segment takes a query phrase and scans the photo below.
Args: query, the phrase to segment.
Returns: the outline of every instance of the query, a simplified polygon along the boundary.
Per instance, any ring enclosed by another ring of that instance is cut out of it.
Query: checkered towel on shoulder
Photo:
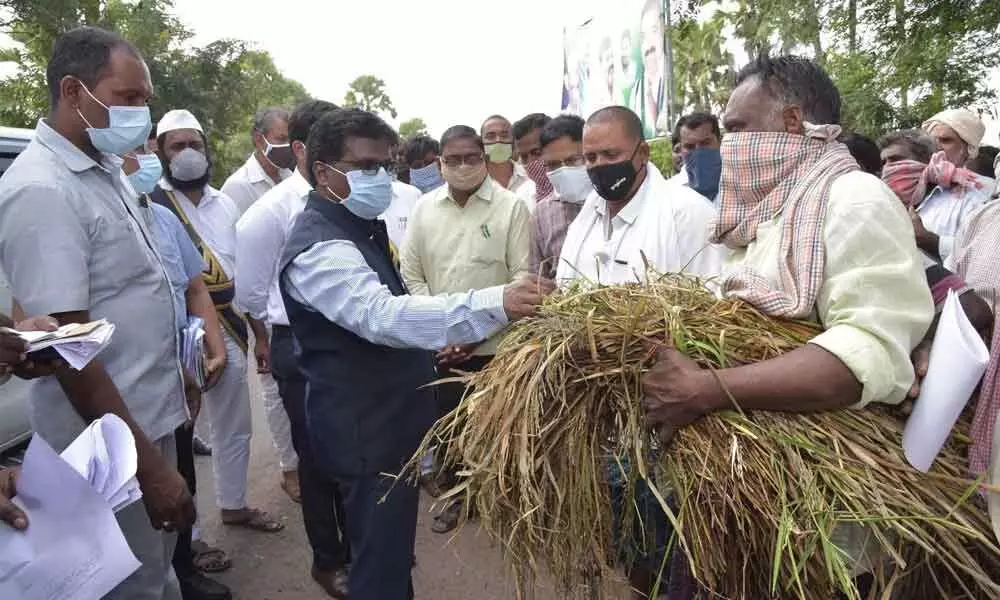
[[[833,125],[816,126],[807,124],[805,135],[770,132],[742,132],[729,134],[724,138],[721,149],[723,165],[720,187],[720,212],[713,240],[732,248],[746,247],[756,239],[757,228],[781,214],[783,218],[780,247],[779,281],[776,286],[749,266],[743,265],[723,282],[724,294],[744,299],[766,314],[777,317],[806,318],[811,314],[824,276],[825,256],[823,229],[830,186],[839,175],[858,169],[858,165],[844,145],[836,141],[841,128]]]

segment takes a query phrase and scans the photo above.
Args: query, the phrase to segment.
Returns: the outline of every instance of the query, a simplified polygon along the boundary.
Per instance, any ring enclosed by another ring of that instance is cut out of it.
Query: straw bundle
[[[705,367],[718,368],[766,360],[801,346],[817,332],[812,324],[768,319],[740,301],[718,300],[696,280],[671,274],[648,284],[568,290],[549,298],[536,317],[514,325],[488,368],[470,378],[474,389],[456,410],[435,425],[417,455],[438,444],[442,469],[460,465],[460,483],[449,495],[469,493],[486,532],[500,543],[518,575],[547,569],[565,591],[613,568],[612,513],[605,462],[608,455],[629,463],[626,507],[632,505],[637,478],[651,478],[653,491],[665,509],[665,496],[674,495],[678,509],[669,513],[679,543],[697,580],[708,589],[731,598],[830,599],[834,589],[856,596],[850,583],[853,560],[834,543],[852,533],[850,526],[864,523],[872,556],[888,556],[878,571],[888,586],[917,581],[909,575],[921,567],[933,585],[954,586],[956,597],[999,597],[1000,587],[988,575],[999,571],[1000,559],[984,509],[975,504],[975,483],[964,476],[964,438],[955,434],[929,474],[920,474],[907,465],[900,448],[903,419],[889,408],[799,414],[720,412],[679,431],[669,447],[659,451],[642,415],[640,376],[653,360],[649,344],[669,343]],[[633,509],[624,529],[642,528]]]

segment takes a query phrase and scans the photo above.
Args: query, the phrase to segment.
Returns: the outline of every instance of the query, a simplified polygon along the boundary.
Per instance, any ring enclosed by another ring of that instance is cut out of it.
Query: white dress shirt
[[[253,318],[266,321],[270,325],[289,325],[288,320],[280,292],[278,281],[278,267],[285,242],[294,219],[304,209],[311,187],[307,180],[296,170],[293,175],[274,187],[251,206],[239,220],[236,227],[237,260],[236,295],[237,305]]]
[[[354,243],[344,240],[333,240],[316,244],[296,257],[286,269],[284,275],[289,295],[297,301],[322,314],[325,318],[372,343],[389,347],[435,350],[449,346],[468,344],[484,340],[504,328],[508,322],[503,306],[504,285],[463,293],[428,296],[393,295],[367,263]]]
[[[236,223],[241,216],[233,200],[220,191],[206,185],[203,197],[197,205],[191,202],[183,192],[174,189],[165,178],[158,183],[164,190],[173,192],[185,214],[202,240],[214,253],[227,276],[231,279],[236,276]]]
[[[921,217],[924,227],[939,236],[938,252],[943,262],[953,251],[955,236],[968,217],[990,199],[992,190],[989,179],[980,176],[979,180],[983,187],[979,189],[969,189],[964,191],[958,188],[945,189],[938,185],[916,209],[917,214]]]
[[[275,183],[265,171],[256,158],[256,154],[252,153],[245,163],[231,175],[227,179],[220,190],[232,199],[241,215],[246,212],[251,205],[259,199],[268,191],[274,187]]]
[[[594,192],[589,196],[580,213],[569,227],[557,267],[557,283],[564,284],[581,277],[595,283],[613,284],[639,280],[645,273],[644,257],[653,268],[662,273],[681,271],[704,277],[715,277],[719,275],[726,252],[724,247],[708,242],[717,211],[701,196],[686,186],[670,186],[652,163],[647,163],[646,177],[636,194],[610,221],[610,233],[605,233],[608,226],[606,202]]]
[[[525,204],[528,208],[529,212],[533,212],[536,204],[537,187],[535,183],[528,174],[524,166],[518,162],[514,161],[514,172],[508,184],[508,189],[516,194]]]
[[[385,222],[390,240],[396,246],[397,250],[401,248],[405,237],[410,216],[422,194],[419,189],[411,185],[398,181],[392,181],[392,201],[388,209],[379,218]]]

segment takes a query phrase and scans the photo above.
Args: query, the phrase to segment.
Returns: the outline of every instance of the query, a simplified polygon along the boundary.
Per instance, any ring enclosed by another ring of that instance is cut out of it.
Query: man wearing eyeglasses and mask
[[[523,201],[512,192],[503,188],[488,174],[483,141],[470,126],[453,126],[441,138],[441,165],[445,185],[424,196],[414,211],[401,254],[401,273],[411,293],[425,295],[456,293],[510,283],[529,273],[530,214]],[[485,342],[439,349],[439,369],[455,368],[467,372],[482,370],[494,353],[501,338],[495,337]],[[442,414],[455,409],[466,388],[461,384],[444,384],[437,389]],[[439,533],[447,533],[456,527],[461,511],[461,502],[452,502],[436,519],[431,529]]]
[[[416,487],[384,474],[399,472],[437,416],[433,390],[424,386],[436,378],[432,351],[485,340],[513,321],[532,313],[553,284],[529,277],[516,283],[435,296],[410,296],[392,261],[385,224],[378,218],[392,201],[390,148],[397,142],[397,134],[378,116],[355,108],[327,113],[311,129],[307,144],[308,179],[314,187],[285,244],[280,283],[285,306],[300,351],[299,365],[308,382],[306,407],[310,441],[320,465],[338,482],[345,495],[346,521],[353,559],[348,584],[351,598],[390,600],[413,598],[410,579],[419,494]],[[483,151],[477,146],[480,167]]]
[[[270,107],[259,110],[255,115],[251,135],[254,146],[254,151],[243,165],[228,177],[221,188],[222,192],[231,198],[236,205],[241,215],[266,192],[291,175],[296,165],[289,138],[289,124],[290,113],[286,108]]]
[[[231,199],[208,184],[211,176],[211,162],[208,155],[207,139],[199,122],[188,110],[176,109],[166,113],[157,125],[157,147],[163,166],[164,176],[149,196],[151,200],[171,210],[182,222],[195,245],[201,252],[207,266],[202,275],[211,295],[224,335],[227,357],[227,366],[218,384],[205,393],[204,406],[209,418],[213,450],[212,457],[217,504],[224,524],[270,533],[280,531],[284,526],[263,512],[247,506],[247,481],[250,455],[251,425],[249,390],[246,377],[248,331],[244,316],[234,307],[235,289],[233,278],[235,274],[236,228],[239,212]]]

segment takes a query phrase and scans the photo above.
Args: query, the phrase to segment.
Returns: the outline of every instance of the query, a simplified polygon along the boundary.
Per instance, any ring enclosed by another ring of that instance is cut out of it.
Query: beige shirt
[[[524,203],[514,194],[488,178],[462,208],[453,199],[447,185],[425,194],[417,204],[409,220],[406,239],[401,252],[401,273],[410,293],[416,295],[435,295],[470,291],[509,283],[529,273],[529,213]],[[495,336],[476,349],[476,355],[493,355],[500,337]]]

